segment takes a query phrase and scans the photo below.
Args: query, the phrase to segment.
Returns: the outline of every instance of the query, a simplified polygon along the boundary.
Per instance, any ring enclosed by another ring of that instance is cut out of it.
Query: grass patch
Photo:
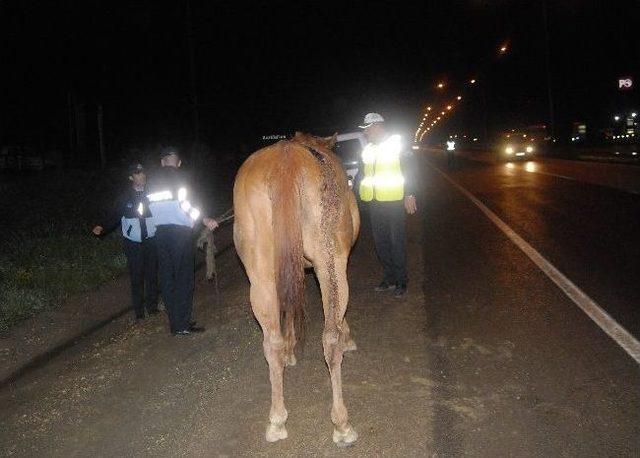
[[[0,175],[0,227],[4,231],[0,241],[0,334],[17,322],[45,309],[56,307],[68,296],[91,290],[103,283],[113,280],[126,270],[126,262],[118,229],[100,240],[89,233],[91,228],[100,221],[116,197],[129,185],[123,171],[114,169],[109,171],[61,171],[41,172],[30,175]],[[201,186],[204,199],[213,215],[220,214],[231,206],[231,186],[237,163],[222,167],[218,163],[216,167],[204,167],[193,177]]]
[[[53,173],[22,177],[4,185],[3,193],[0,197],[0,225],[6,235],[0,242],[0,332],[6,331],[12,325],[44,309],[58,306],[68,296],[93,289],[100,284],[114,279],[122,273],[126,265],[119,235],[115,232],[100,240],[90,234],[90,230],[113,199],[121,182],[110,173],[102,174],[75,171],[64,173]]]

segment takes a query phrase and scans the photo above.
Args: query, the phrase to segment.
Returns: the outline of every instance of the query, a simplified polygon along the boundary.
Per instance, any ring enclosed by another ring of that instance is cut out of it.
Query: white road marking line
[[[577,178],[561,175],[553,173],[538,171],[528,171],[526,172],[533,173],[541,174],[545,175],[557,177],[569,180],[576,181],[577,181]]]
[[[556,174],[547,172],[537,171],[526,171],[530,173],[535,173],[552,176],[574,181],[578,181],[582,183],[591,184],[593,185],[606,187],[629,193],[639,195],[640,191],[618,187],[611,185],[606,184],[592,183],[588,181],[581,181],[577,178]]]
[[[436,166],[429,164],[464,195],[468,198],[519,248],[581,309],[606,333],[632,357],[640,365],[640,342],[615,320],[593,300],[562,273],[479,200]]]

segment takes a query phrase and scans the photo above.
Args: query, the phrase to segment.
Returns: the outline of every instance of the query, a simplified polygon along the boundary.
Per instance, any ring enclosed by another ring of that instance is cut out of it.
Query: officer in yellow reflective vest
[[[360,126],[369,142],[362,152],[363,167],[358,191],[360,198],[368,207],[376,251],[383,267],[383,277],[381,283],[374,289],[379,292],[394,290],[394,297],[401,298],[407,293],[407,277],[405,237],[405,213],[414,214],[417,209],[415,194],[415,185],[410,172],[416,170],[412,164],[413,158],[410,150],[406,150],[399,135],[392,135],[386,131],[384,118],[379,113],[368,113],[364,119],[364,124]]]

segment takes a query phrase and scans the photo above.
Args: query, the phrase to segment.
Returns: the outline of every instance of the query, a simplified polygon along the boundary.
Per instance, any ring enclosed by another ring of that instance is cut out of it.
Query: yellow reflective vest
[[[362,159],[364,166],[364,176],[360,183],[359,190],[360,197],[362,201],[396,201],[404,199],[404,180],[400,164],[400,155],[402,151],[402,144],[400,135],[392,135],[379,144],[370,143],[362,150]]]

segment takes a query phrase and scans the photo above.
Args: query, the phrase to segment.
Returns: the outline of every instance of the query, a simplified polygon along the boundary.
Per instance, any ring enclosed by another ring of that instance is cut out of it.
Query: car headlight
[[[512,146],[508,146],[505,148],[505,152],[508,154],[513,154],[514,150]]]
[[[526,148],[526,152],[528,153],[532,153],[534,149],[532,146],[527,146]]]

